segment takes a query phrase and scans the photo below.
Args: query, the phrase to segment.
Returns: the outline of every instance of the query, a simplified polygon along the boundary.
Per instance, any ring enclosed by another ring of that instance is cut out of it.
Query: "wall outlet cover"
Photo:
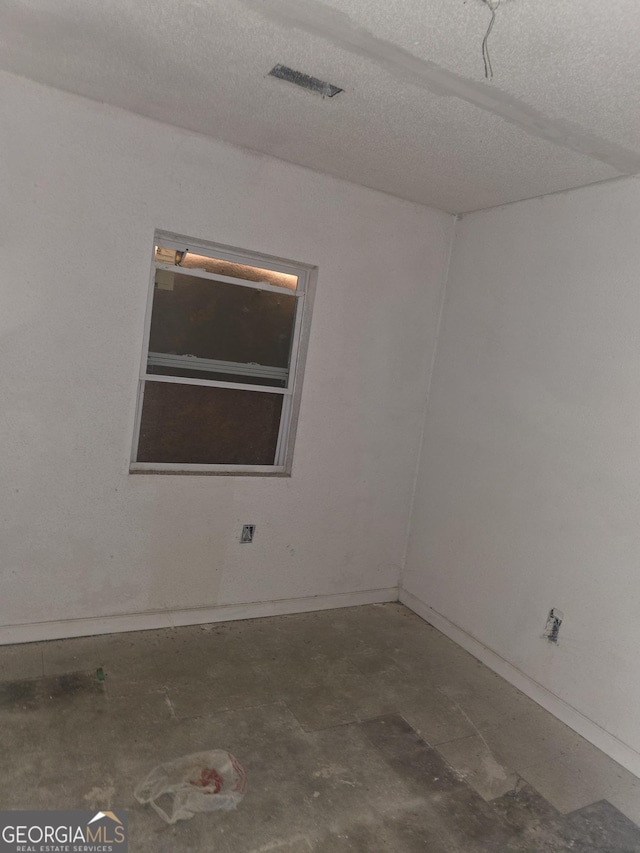
[[[243,525],[240,539],[240,544],[245,544],[253,542],[256,524],[246,524]]]

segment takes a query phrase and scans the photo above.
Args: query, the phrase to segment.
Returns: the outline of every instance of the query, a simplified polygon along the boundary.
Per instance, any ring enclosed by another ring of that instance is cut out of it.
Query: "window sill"
[[[250,476],[287,477],[291,476],[284,466],[235,466],[221,465],[173,464],[139,463],[130,463],[129,474],[162,474],[207,476]]]

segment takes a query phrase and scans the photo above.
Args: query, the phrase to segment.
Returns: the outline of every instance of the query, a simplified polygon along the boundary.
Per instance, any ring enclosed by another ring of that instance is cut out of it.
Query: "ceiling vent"
[[[320,94],[325,97],[333,97],[344,90],[327,82],[292,69],[281,64],[277,64],[270,70],[269,75],[293,83],[298,86]]]

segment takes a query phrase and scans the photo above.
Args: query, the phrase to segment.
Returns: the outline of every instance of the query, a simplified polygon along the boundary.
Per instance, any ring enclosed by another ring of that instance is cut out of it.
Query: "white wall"
[[[429,403],[404,584],[406,599],[424,615],[531,693],[640,774],[640,747],[640,329],[640,181],[631,179],[472,214],[458,223]],[[565,613],[557,648],[541,638],[549,608],[557,607]]]
[[[291,609],[394,597],[403,556],[427,381],[454,220],[447,215],[3,74],[0,79],[2,309],[0,313],[0,428],[1,488],[0,642],[164,623],[162,619],[105,620],[99,617],[205,608],[173,616],[181,622],[225,615],[208,609],[219,605],[289,599]],[[129,475],[128,470],[153,229],[158,228],[318,265],[319,274],[292,478],[285,479],[240,477]],[[238,537],[242,523],[257,523],[255,544],[239,546]],[[230,607],[227,616],[246,612]]]

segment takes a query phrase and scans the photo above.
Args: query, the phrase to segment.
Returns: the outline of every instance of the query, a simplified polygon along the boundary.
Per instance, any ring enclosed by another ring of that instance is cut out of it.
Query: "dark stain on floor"
[[[43,678],[32,680],[5,682],[0,682],[0,710],[15,711],[37,710],[43,703],[55,701],[62,703],[67,703],[77,697],[89,694],[105,694],[104,684],[96,679],[95,673],[77,672],[50,678]]]
[[[25,710],[33,710],[37,708],[41,698],[42,684],[41,686],[42,679],[37,680],[5,682],[7,683],[0,683],[0,708],[11,709],[19,708]]]

